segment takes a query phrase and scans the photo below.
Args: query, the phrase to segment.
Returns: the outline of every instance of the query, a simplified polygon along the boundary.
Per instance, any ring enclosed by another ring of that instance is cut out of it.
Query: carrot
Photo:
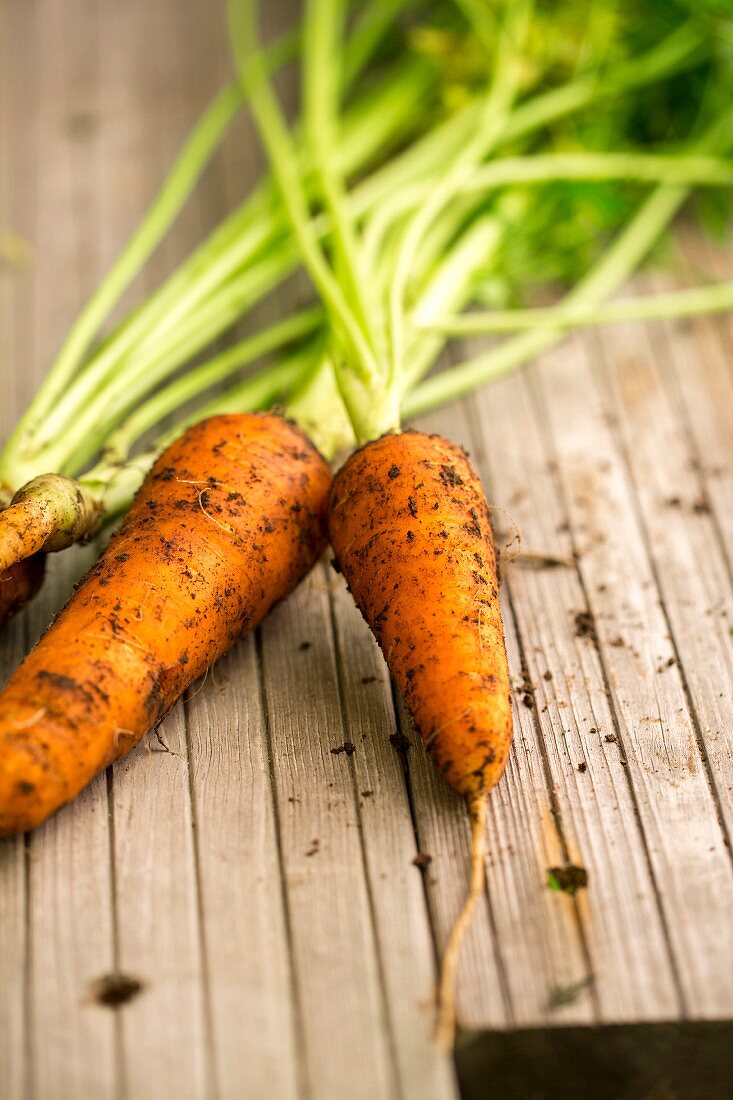
[[[191,428],[162,454],[146,478],[122,526],[60,616],[11,679],[0,699],[0,836],[35,827],[80,791],[98,772],[128,750],[164,715],[181,693],[243,634],[254,629],[274,604],[288,594],[319,557],[325,544],[325,519],[331,475],[328,465],[297,427],[276,415],[247,414],[216,416]]]
[[[466,903],[452,931],[442,964],[439,1031],[443,1044],[451,1046],[454,1033],[453,991],[459,946],[483,887],[483,875],[487,795],[503,772],[511,745],[512,725],[509,677],[498,594],[497,572],[488,505],[479,480],[462,449],[440,437],[411,431],[383,436],[355,452],[336,475],[331,494],[328,531],[337,560],[357,604],[378,641],[423,740],[449,784],[467,799],[473,832],[471,883]]]
[[[21,610],[36,594],[40,588],[45,574],[45,558],[40,555],[32,555],[9,565],[0,564],[0,629],[4,626],[8,620]],[[10,504],[13,496],[12,490],[4,483],[0,481],[0,518]]]
[[[17,563],[0,573],[0,629],[13,616],[19,612],[37,593],[43,581],[45,569],[45,555],[36,554]]]

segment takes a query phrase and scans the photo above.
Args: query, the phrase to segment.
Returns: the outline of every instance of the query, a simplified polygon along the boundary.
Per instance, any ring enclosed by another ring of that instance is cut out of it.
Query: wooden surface
[[[143,744],[31,837],[0,843],[0,1094],[3,1098],[132,1097],[414,1098],[444,1100],[457,1096],[453,1065],[440,1057],[429,1035],[435,967],[467,880],[467,814],[427,760],[391,692],[384,665],[339,579],[323,565],[252,637],[237,646]],[[733,825],[733,687],[731,567],[733,548],[733,319],[719,318],[686,324],[616,327],[576,337],[541,361],[427,422],[469,447],[495,504],[498,530],[521,533],[521,550],[561,559],[555,569],[507,560],[503,596],[516,706],[516,744],[505,779],[491,799],[487,891],[463,955],[457,1000],[465,1027],[498,1029],[731,1017],[733,1006],[733,882],[729,838]],[[1,263],[0,431],[5,434],[43,373],[71,320],[146,206],[189,125],[229,72],[220,6],[207,0],[0,0],[0,232],[29,242],[28,264]],[[250,127],[241,123],[134,293],[151,286],[242,194],[262,163]],[[89,549],[56,557],[42,598],[0,638],[1,673],[12,670],[91,558]],[[694,274],[733,275],[731,258],[682,233],[678,263]],[[95,1001],[93,982],[116,971],[137,978],[143,990],[116,1011]],[[568,862],[586,867],[589,887],[572,898],[547,888],[547,868]],[[399,726],[413,742],[405,762],[387,739]],[[419,851],[433,857],[424,875],[412,862]],[[270,317],[284,304],[275,300],[258,312]],[[355,754],[331,752],[353,741]]]

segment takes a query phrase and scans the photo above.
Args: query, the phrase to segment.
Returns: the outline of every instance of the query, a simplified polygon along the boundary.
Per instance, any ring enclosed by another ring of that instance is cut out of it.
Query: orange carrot
[[[0,695],[0,836],[35,827],[71,798],[101,770],[132,747],[164,715],[182,692],[243,634],[254,629],[275,603],[285,597],[320,556],[325,544],[325,521],[331,474],[327,464],[296,426],[276,415],[222,415],[193,426],[160,457],[143,484],[123,524],[72,599]]]
[[[20,611],[36,594],[41,587],[45,570],[45,555],[37,554],[15,564],[0,574],[0,629],[14,615]]]
[[[454,1029],[453,990],[458,949],[483,886],[483,873],[487,795],[502,774],[510,750],[512,727],[509,677],[498,594],[497,572],[488,505],[479,480],[462,449],[442,438],[409,431],[382,437],[357,451],[337,473],[330,496],[329,534],[338,562],[359,607],[378,640],[422,738],[449,784],[468,799],[473,833],[471,884],[467,900],[453,930],[442,962],[439,1034],[446,1045],[452,1044]]]

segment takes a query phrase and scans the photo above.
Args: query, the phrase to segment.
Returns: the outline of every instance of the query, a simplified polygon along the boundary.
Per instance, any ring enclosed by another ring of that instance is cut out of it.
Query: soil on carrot
[[[547,875],[547,885],[552,889],[558,892],[562,892],[572,896],[580,889],[588,888],[588,873],[585,867],[572,864],[548,868]]]
[[[305,857],[311,857],[317,854],[320,850],[320,842],[319,838],[313,838],[313,839],[309,848],[305,853]]]
[[[101,977],[92,982],[90,988],[90,995],[94,1002],[105,1007],[118,1008],[132,1000],[144,990],[144,983],[135,977],[121,973],[112,973]]]

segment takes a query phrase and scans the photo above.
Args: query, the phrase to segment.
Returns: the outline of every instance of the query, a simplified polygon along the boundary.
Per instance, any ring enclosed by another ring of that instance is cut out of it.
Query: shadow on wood
[[[733,1094],[733,1022],[670,1023],[524,1030],[513,1032],[466,1032],[458,1045],[456,1057],[462,1100],[484,1100],[492,1095],[509,1100],[583,1100],[592,1095],[595,1100],[720,1100]]]

